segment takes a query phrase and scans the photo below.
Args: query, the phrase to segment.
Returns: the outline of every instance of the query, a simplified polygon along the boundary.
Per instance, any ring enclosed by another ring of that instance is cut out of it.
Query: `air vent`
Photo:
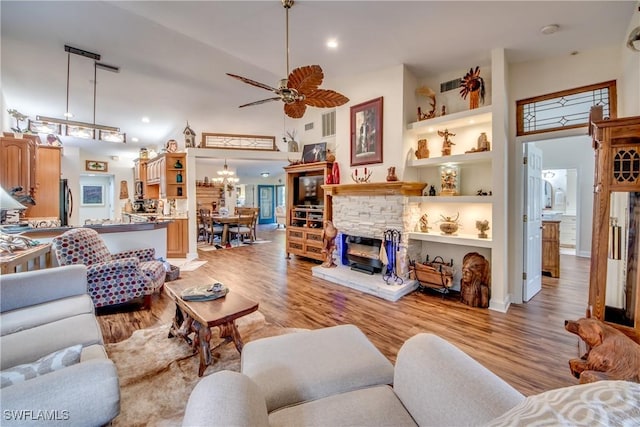
[[[305,131],[308,131],[313,129],[314,127],[314,123],[312,122],[305,124]]]
[[[440,84],[440,92],[442,93],[459,88],[461,84],[461,78],[456,78],[456,79],[445,82]]]
[[[333,111],[326,113],[322,113],[322,137],[326,137],[335,136],[336,130],[336,113],[334,109]]]

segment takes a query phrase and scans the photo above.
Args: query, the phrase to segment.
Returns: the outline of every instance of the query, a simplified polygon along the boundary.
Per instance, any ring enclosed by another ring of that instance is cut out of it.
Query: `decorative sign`
[[[200,148],[233,149],[252,150],[277,151],[275,140],[275,136],[247,135],[208,133],[203,133]]]

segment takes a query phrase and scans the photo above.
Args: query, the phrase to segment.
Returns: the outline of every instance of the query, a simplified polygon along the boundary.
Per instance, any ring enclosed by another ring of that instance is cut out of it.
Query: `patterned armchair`
[[[165,280],[166,274],[163,263],[154,259],[155,249],[151,248],[147,249],[134,250],[111,254],[103,240],[95,230],[88,228],[77,228],[68,231],[53,239],[52,246],[59,265],[83,264],[87,266],[87,272],[88,292],[94,303],[95,307],[99,307],[123,303],[144,296],[144,308],[150,308],[151,294],[162,286]]]

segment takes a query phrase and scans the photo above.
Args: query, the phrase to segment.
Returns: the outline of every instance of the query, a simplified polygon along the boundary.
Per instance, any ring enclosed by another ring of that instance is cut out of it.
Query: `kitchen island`
[[[179,214],[173,215],[165,215],[158,213],[123,213],[123,220],[127,220],[133,223],[144,223],[151,220],[160,221],[168,221],[166,244],[166,256],[169,258],[185,258],[187,255],[189,242],[188,241],[188,216]]]

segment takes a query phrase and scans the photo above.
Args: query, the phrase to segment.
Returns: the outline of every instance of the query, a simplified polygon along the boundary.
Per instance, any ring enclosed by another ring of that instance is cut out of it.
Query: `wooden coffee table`
[[[176,313],[169,334],[169,338],[179,336],[185,339],[199,354],[200,361],[198,375],[202,376],[205,370],[212,362],[212,351],[223,345],[233,341],[238,352],[242,352],[243,342],[234,320],[258,310],[258,303],[242,296],[230,289],[226,296],[215,300],[207,301],[184,301],[181,297],[182,291],[190,287],[206,285],[216,283],[215,279],[182,279],[172,282],[165,283],[164,287],[167,294],[176,304]],[[211,349],[210,344],[213,327],[219,327],[220,337],[225,340]],[[189,338],[190,333],[194,331],[194,339]]]

